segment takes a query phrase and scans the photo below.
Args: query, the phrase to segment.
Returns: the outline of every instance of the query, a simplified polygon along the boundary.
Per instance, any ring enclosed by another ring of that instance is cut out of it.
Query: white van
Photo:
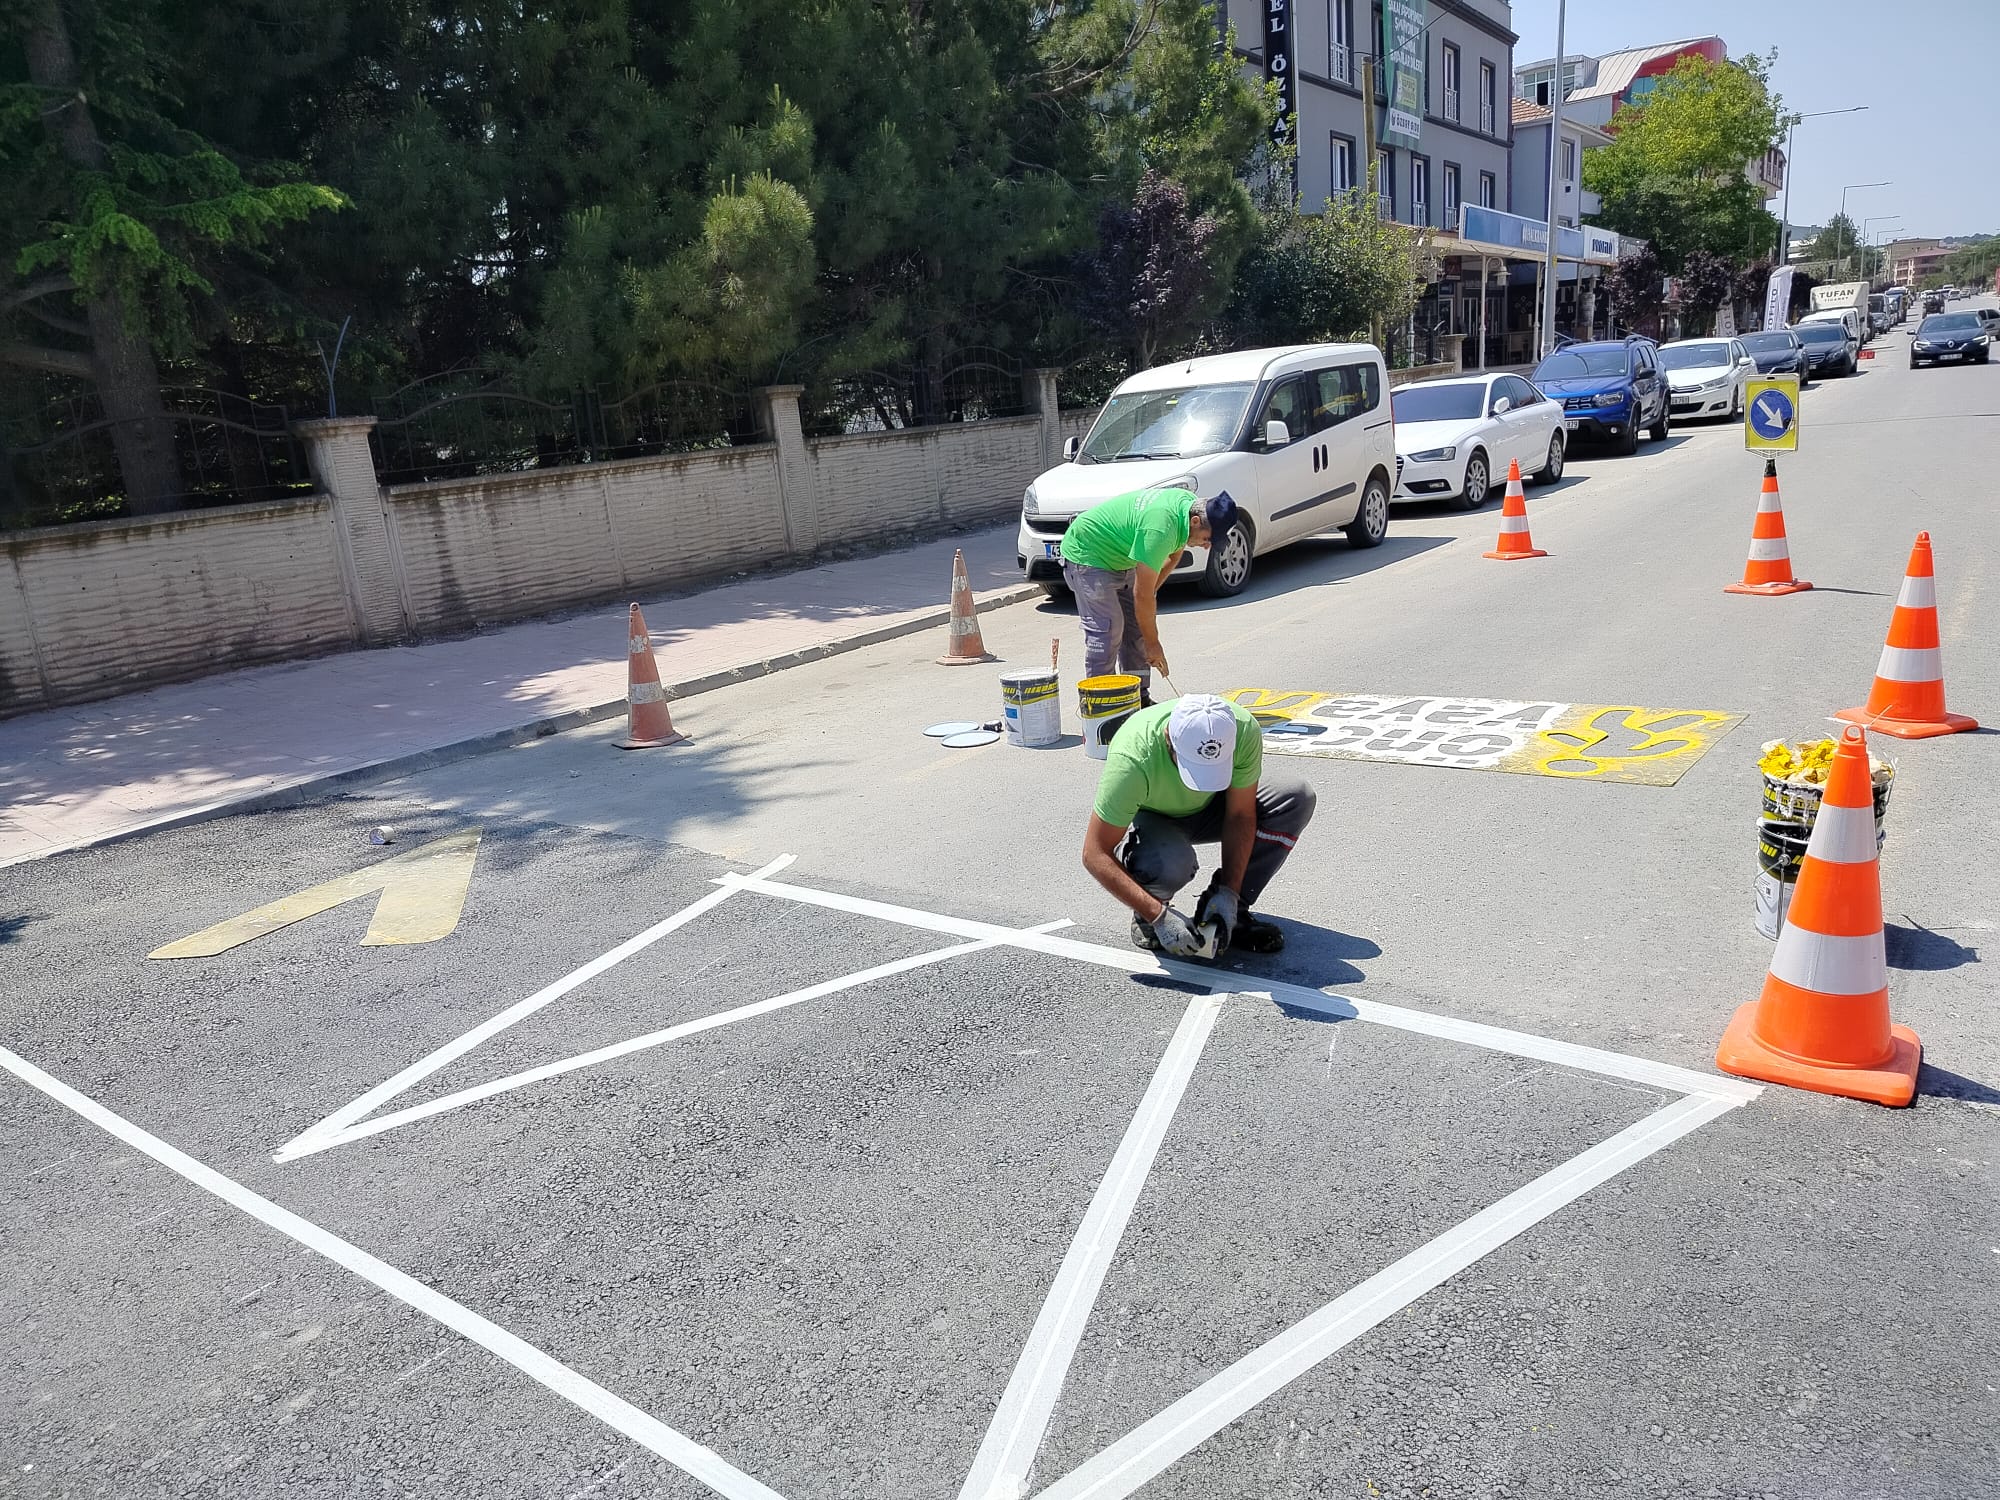
[[[1843,326],[1858,349],[1869,341],[1871,331],[1860,313],[1850,308],[1835,310],[1818,311],[1810,313],[1798,320],[1800,324],[1815,323],[1837,323]]]
[[[1058,593],[1062,586],[1060,540],[1075,516],[1098,502],[1145,487],[1181,487],[1206,499],[1226,490],[1239,506],[1239,523],[1211,549],[1189,548],[1175,576],[1194,578],[1206,594],[1236,594],[1248,583],[1254,557],[1300,539],[1341,527],[1355,547],[1374,547],[1386,534],[1396,463],[1386,367],[1380,350],[1366,344],[1322,344],[1255,350],[1183,361],[1135,374],[1116,389],[1083,439],[1070,439],[1064,463],[1040,475],[1026,490],[1017,538],[1017,561],[1027,577]]]

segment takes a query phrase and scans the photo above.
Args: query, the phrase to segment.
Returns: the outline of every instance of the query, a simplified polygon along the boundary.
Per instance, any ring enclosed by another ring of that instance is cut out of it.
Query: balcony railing
[[[1388,195],[1377,195],[1377,206],[1378,218],[1386,221],[1394,219],[1394,202],[1392,197]]]
[[[1418,199],[1412,201],[1412,212],[1411,223],[1427,226],[1429,222],[1428,200]]]
[[[1494,134],[1494,110],[1491,102],[1482,102],[1480,112],[1480,120],[1479,127],[1482,133],[1490,135]]]
[[[1332,79],[1343,84],[1352,83],[1353,79],[1352,51],[1347,45],[1336,42],[1330,45],[1329,70]]]
[[[1460,120],[1460,95],[1458,90],[1453,88],[1445,88],[1443,92],[1443,99],[1444,117],[1455,122]]]

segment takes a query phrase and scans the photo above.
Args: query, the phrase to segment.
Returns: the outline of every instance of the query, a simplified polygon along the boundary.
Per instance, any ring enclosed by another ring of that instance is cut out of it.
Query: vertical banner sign
[[[1292,0],[1264,0],[1265,8],[1263,53],[1265,77],[1277,86],[1277,110],[1271,133],[1273,148],[1283,148],[1292,142],[1296,103],[1292,38]]]
[[[1796,267],[1785,266],[1773,270],[1769,279],[1764,311],[1763,328],[1769,331],[1786,327]]]
[[[1387,116],[1383,144],[1414,150],[1420,146],[1426,87],[1428,0],[1386,0],[1383,9],[1381,49],[1387,70]]]

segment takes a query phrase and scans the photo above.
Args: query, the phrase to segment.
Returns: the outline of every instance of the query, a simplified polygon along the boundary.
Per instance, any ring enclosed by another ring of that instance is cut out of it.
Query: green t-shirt
[[[1060,548],[1065,561],[1115,572],[1128,571],[1141,563],[1157,571],[1189,541],[1189,512],[1197,498],[1184,488],[1144,489],[1103,501],[1080,514],[1065,533]]]
[[[1136,712],[1117,732],[1109,746],[1093,809],[1106,824],[1119,828],[1129,827],[1137,811],[1144,809],[1175,817],[1189,816],[1205,807],[1214,795],[1187,788],[1171,756],[1166,727],[1174,706],[1170,701]],[[1261,728],[1249,710],[1231,704],[1238,728],[1230,787],[1254,787],[1260,779],[1263,753]]]

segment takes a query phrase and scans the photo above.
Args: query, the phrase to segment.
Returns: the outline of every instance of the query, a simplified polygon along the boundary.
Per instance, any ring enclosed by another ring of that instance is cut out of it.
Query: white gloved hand
[[[1177,957],[1192,957],[1200,954],[1201,942],[1188,920],[1168,904],[1159,916],[1150,924],[1152,932],[1163,950]]]

